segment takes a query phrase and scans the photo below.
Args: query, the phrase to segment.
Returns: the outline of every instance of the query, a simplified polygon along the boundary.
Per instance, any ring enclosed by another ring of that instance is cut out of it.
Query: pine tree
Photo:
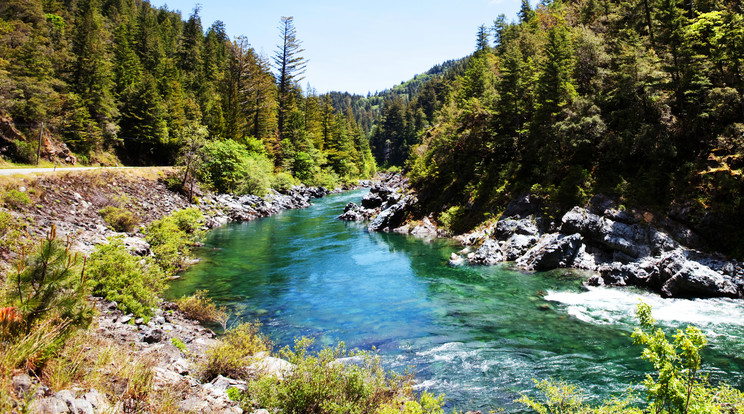
[[[279,136],[282,137],[284,133],[285,124],[285,119],[291,108],[293,98],[292,93],[296,83],[303,79],[303,75],[306,68],[307,62],[300,54],[305,51],[301,46],[301,42],[297,37],[293,17],[282,17],[279,28],[281,43],[277,46],[274,57],[274,62],[277,73],[276,79],[278,87],[278,124]]]

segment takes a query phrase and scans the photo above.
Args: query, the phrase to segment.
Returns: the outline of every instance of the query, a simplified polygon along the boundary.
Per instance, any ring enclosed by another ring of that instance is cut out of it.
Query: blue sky
[[[256,0],[243,1],[213,0],[150,0],[155,7],[167,5],[170,10],[180,10],[184,19],[190,15],[197,3],[201,4],[200,16],[205,29],[216,20],[224,21],[229,37],[244,35],[258,52],[271,57],[279,40],[278,27],[281,16],[293,16],[299,39],[303,41],[304,57],[309,60],[305,78],[301,83],[304,90],[308,83],[320,93],[334,90],[362,94],[384,90],[427,70],[435,64],[467,55],[474,50],[477,27],[482,24],[491,26],[494,19],[503,12],[509,21],[515,19],[520,0],[464,0],[456,1],[434,0],[423,1],[381,0],[364,1]]]

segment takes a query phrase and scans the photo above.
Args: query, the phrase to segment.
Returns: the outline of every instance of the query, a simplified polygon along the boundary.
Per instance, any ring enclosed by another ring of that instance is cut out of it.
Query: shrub
[[[3,202],[6,207],[14,209],[19,210],[31,203],[29,196],[24,192],[14,189],[8,189],[3,196]]]
[[[144,231],[146,240],[150,245],[156,261],[167,273],[172,274],[182,269],[187,258],[190,253],[190,247],[198,241],[203,233],[199,230],[203,224],[205,220],[201,211],[194,207],[181,210],[151,223]]]
[[[205,224],[206,220],[201,210],[195,207],[189,207],[189,208],[178,210],[172,213],[171,216],[178,228],[189,236],[193,243],[203,236],[202,229]]]
[[[655,371],[647,376],[644,382],[649,405],[643,410],[630,406],[632,394],[623,399],[612,399],[595,408],[586,405],[580,391],[575,387],[566,383],[549,380],[536,382],[538,390],[544,395],[538,400],[525,396],[517,400],[537,412],[541,414],[553,413],[575,414],[603,413],[616,413],[639,414],[643,413],[670,414],[739,412],[744,408],[744,394],[724,384],[714,387],[709,384],[706,377],[699,374],[701,364],[700,351],[707,343],[706,338],[698,328],[690,326],[676,331],[673,342],[669,341],[663,331],[655,325],[650,306],[644,303],[639,303],[636,313],[640,325],[633,334],[634,343],[645,346],[641,358],[652,363]]]
[[[147,259],[141,259],[130,254],[120,237],[109,238],[109,243],[96,246],[90,258],[88,266],[88,273],[90,277],[93,293],[109,300],[116,301],[119,308],[126,312],[130,312],[136,316],[141,317],[152,316],[152,307],[157,305],[158,297],[165,287],[166,276],[158,265]]]
[[[294,178],[291,174],[284,172],[279,172],[274,178],[272,185],[274,189],[282,193],[287,193],[292,187],[296,185],[296,182]]]
[[[246,173],[238,187],[238,194],[251,194],[259,196],[264,196],[268,191],[272,183],[273,169],[273,165],[267,157],[256,155],[250,155],[246,161],[245,169]]]
[[[330,189],[337,188],[340,182],[340,179],[338,175],[332,171],[327,170],[323,169],[315,173],[311,180],[305,184],[317,187],[324,187]]]
[[[464,207],[460,206],[453,206],[439,214],[439,222],[442,227],[448,231],[455,231],[458,227],[458,222],[463,216],[465,212]]]
[[[301,339],[296,342],[294,352],[285,347],[279,354],[294,365],[293,370],[285,374],[281,380],[273,376],[265,376],[249,383],[248,388],[241,398],[241,406],[249,411],[257,406],[278,412],[295,413],[375,413],[379,407],[388,406],[388,413],[397,402],[412,400],[411,378],[388,373],[381,367],[379,358],[360,352],[347,352],[342,344],[334,348],[326,348],[316,353],[307,352],[312,340]],[[359,357],[361,361],[358,365],[340,363],[338,359],[350,356]]]
[[[13,247],[20,246],[23,242],[25,230],[24,225],[15,217],[10,213],[6,211],[0,211],[0,249],[8,251]]]
[[[124,208],[112,206],[106,206],[105,208],[99,211],[99,213],[107,224],[114,230],[118,232],[130,232],[135,228],[138,223],[132,212]]]
[[[219,192],[226,193],[249,193],[263,196],[268,189],[273,168],[272,164],[264,154],[249,152],[246,147],[233,140],[207,142],[202,149],[204,161],[199,170],[199,175],[202,181],[206,183]]]
[[[205,359],[200,369],[201,377],[208,382],[219,375],[235,378],[246,378],[249,374],[247,368],[253,361],[252,356],[259,352],[269,351],[271,346],[269,341],[259,332],[260,324],[256,323],[242,323],[229,330],[219,343],[207,350]]]
[[[189,318],[197,320],[201,322],[217,322],[225,326],[228,318],[228,314],[225,307],[217,307],[211,298],[206,297],[208,291],[204,290],[198,290],[193,295],[182,297],[176,301],[178,308]]]

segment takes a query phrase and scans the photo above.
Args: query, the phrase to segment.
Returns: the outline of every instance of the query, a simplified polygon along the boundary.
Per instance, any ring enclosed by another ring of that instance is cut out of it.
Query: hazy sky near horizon
[[[476,32],[481,23],[491,27],[498,14],[504,13],[509,21],[514,20],[521,0],[450,0],[406,1],[398,0],[348,1],[272,0],[239,2],[227,0],[150,0],[155,7],[167,6],[169,10],[180,10],[184,19],[191,15],[197,2],[201,5],[200,14],[205,31],[215,20],[222,20],[231,39],[242,34],[258,52],[271,58],[279,41],[279,24],[281,16],[293,16],[298,36],[305,51],[302,55],[309,60],[305,77],[301,84],[304,90],[308,83],[320,93],[331,91],[343,91],[360,94],[384,90],[425,71],[436,64],[468,55],[474,51]]]

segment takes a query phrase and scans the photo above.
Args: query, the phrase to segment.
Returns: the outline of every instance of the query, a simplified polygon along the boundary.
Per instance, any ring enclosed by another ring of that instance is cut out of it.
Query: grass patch
[[[99,213],[107,224],[114,230],[118,232],[131,232],[137,226],[138,221],[132,212],[127,209],[110,205],[99,211]]]
[[[192,295],[182,297],[176,301],[178,307],[188,318],[203,322],[220,323],[225,330],[229,315],[225,307],[218,307],[211,298],[207,297],[208,290],[198,290]]]
[[[250,374],[248,367],[254,360],[254,355],[260,352],[266,352],[270,350],[272,344],[259,331],[261,324],[257,323],[242,323],[229,330],[218,344],[207,350],[205,359],[202,363],[200,369],[200,375],[204,381],[209,381],[220,375],[232,378],[247,378]]]

